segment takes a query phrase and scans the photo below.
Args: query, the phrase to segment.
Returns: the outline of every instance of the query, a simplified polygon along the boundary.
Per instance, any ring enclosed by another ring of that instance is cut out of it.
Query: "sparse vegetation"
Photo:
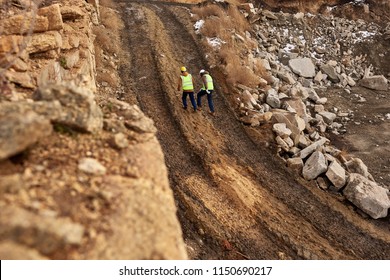
[[[200,30],[202,35],[209,38],[218,38],[223,41],[222,47],[213,49],[205,43],[206,48],[216,56],[215,61],[219,61],[224,68],[227,78],[227,82],[232,85],[239,83],[247,86],[256,87],[259,83],[259,75],[266,78],[266,70],[258,65],[252,69],[246,65],[247,60],[240,57],[239,49],[249,51],[255,47],[253,40],[247,39],[244,33],[250,29],[249,23],[235,5],[230,5],[225,9],[218,5],[214,4],[203,7],[198,7],[191,10],[196,14],[195,19],[200,20],[204,20],[204,24]],[[240,44],[240,48],[236,47]]]
[[[225,15],[225,10],[224,12],[223,8],[218,5],[208,5],[204,7],[196,7],[192,9],[192,11],[198,19],[203,19],[214,16],[221,18]]]
[[[66,68],[67,68],[67,62],[65,57],[61,56],[59,59],[59,64],[60,62],[61,67]]]

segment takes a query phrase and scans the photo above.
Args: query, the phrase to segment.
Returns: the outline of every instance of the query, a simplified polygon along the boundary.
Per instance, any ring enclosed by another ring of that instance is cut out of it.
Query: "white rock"
[[[388,190],[379,186],[374,182],[369,180],[361,175],[356,173],[351,173],[349,179],[349,181],[343,192],[346,198],[370,216],[375,219],[386,217],[390,206],[390,200],[388,196]]]
[[[327,177],[332,183],[336,188],[338,190],[340,190],[345,185],[346,181],[346,177],[344,168],[336,161],[333,161],[329,166],[327,171],[326,174]]]
[[[292,59],[289,61],[289,65],[292,71],[296,74],[303,77],[308,78],[313,78],[315,75],[315,67],[311,59],[307,58],[295,58],[297,59]]]
[[[277,123],[273,125],[273,131],[279,136],[283,138],[285,138],[291,135],[292,131],[291,130],[287,128],[285,123]]]
[[[322,119],[326,122],[324,123],[330,124],[336,119],[337,115],[331,112],[323,111],[318,113],[324,118]]]
[[[308,180],[312,180],[316,178],[321,174],[327,171],[327,163],[325,157],[322,152],[316,151],[308,158],[303,168],[302,174],[305,179]]]
[[[78,168],[78,169],[86,173],[96,175],[104,175],[106,172],[106,168],[94,158],[83,158],[79,161]]]
[[[323,137],[321,139],[315,142],[302,150],[301,151],[299,154],[300,158],[304,159],[305,158],[311,154],[320,147],[324,145],[327,141],[330,141],[327,138]]]

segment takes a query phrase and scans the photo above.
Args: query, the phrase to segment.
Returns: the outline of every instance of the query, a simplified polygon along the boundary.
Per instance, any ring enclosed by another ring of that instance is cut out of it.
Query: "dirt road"
[[[222,73],[213,73],[219,86],[215,98],[217,117],[211,117],[205,110],[195,113],[181,109],[181,93],[176,91],[179,67],[185,64],[196,77],[199,69],[208,67],[197,38],[191,29],[188,6],[160,1],[121,1],[117,4],[126,27],[122,35],[124,48],[129,58],[121,67],[121,77],[128,90],[122,97],[128,102],[137,103],[145,113],[154,120],[169,172],[170,185],[174,191],[183,232],[189,255],[192,259],[390,259],[390,231],[389,218],[376,221],[364,218],[354,211],[353,207],[340,196],[321,191],[312,183],[306,182],[288,170],[265,143],[271,138],[271,131],[267,125],[257,130],[243,127],[236,119],[227,101]]]

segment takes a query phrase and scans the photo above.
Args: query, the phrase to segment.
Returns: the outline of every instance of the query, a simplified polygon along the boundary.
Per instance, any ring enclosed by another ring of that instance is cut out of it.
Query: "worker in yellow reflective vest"
[[[201,100],[202,96],[207,95],[208,105],[210,110],[209,113],[213,115],[215,114],[213,102],[212,98],[212,94],[214,90],[214,86],[212,77],[209,74],[209,72],[202,69],[199,73],[202,79],[203,85],[203,86],[197,94],[197,104],[199,111],[201,108]]]
[[[182,99],[183,107],[186,111],[187,107],[187,96],[191,97],[190,98],[191,103],[195,112],[197,111],[197,107],[194,96],[194,80],[191,74],[188,73],[186,67],[184,67],[184,66],[180,68],[181,72],[180,78],[179,78],[177,90],[183,92],[182,95]]]

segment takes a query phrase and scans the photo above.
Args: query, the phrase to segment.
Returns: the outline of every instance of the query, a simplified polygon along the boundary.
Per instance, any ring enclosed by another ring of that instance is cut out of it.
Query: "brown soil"
[[[206,110],[195,113],[181,109],[181,94],[175,90],[180,66],[186,65],[195,77],[199,69],[208,67],[198,37],[194,34],[187,4],[173,3],[166,1],[140,1],[119,1],[117,5],[125,25],[122,35],[123,47],[126,55],[121,58],[120,76],[127,89],[119,96],[125,101],[138,104],[145,113],[154,120],[169,172],[170,185],[174,191],[183,232],[189,256],[194,259],[390,259],[390,218],[373,220],[363,215],[340,195],[320,190],[314,183],[305,181],[285,167],[283,161],[276,156],[270,125],[265,125],[255,129],[243,126],[236,119],[229,102],[229,87],[225,83],[224,76],[216,70],[212,73],[218,85],[215,96],[217,117],[210,116]],[[329,99],[329,106],[335,105],[341,110],[351,108],[355,111],[354,120],[347,125],[347,133],[339,137],[332,137],[332,141],[362,158],[378,182],[389,185],[389,121],[382,121],[376,126],[375,116],[384,113],[389,109],[388,93],[378,93],[356,88],[348,97],[335,90],[324,93]],[[367,103],[359,103],[354,97],[354,92],[367,98]]]

